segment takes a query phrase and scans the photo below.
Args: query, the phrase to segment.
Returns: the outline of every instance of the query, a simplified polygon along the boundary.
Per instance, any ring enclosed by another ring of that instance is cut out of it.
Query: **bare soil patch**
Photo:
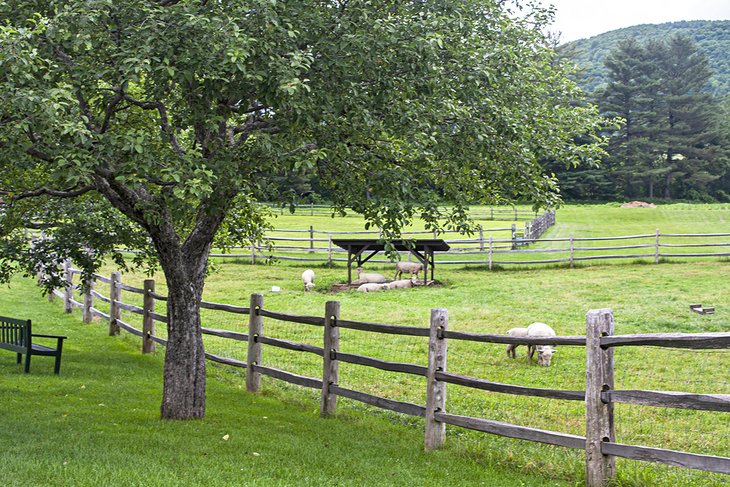
[[[621,208],[656,208],[656,205],[654,204],[641,201],[631,201],[633,202],[628,202],[621,205]]]

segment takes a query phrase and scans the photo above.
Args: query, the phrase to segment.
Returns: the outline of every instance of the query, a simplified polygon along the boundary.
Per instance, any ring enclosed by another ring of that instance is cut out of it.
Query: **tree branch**
[[[87,185],[79,187],[71,188],[64,190],[57,190],[45,187],[41,187],[34,190],[24,192],[15,194],[8,191],[0,191],[0,194],[8,196],[10,201],[18,201],[24,199],[46,195],[58,198],[70,198],[79,196],[88,192],[94,189],[94,186]]]
[[[133,105],[146,110],[157,110],[160,116],[160,127],[163,133],[169,137],[170,143],[175,153],[181,156],[185,155],[185,151],[181,147],[169,123],[169,119],[167,113],[167,109],[163,102],[153,101],[147,102],[139,101],[133,98],[119,89],[118,92],[122,95],[124,100]]]

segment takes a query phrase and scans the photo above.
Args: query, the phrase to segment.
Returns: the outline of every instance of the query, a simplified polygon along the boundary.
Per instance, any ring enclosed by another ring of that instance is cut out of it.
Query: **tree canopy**
[[[618,198],[679,199],[710,202],[730,200],[730,188],[727,175],[730,168],[730,132],[727,127],[727,115],[722,99],[707,92],[706,87],[712,75],[706,55],[689,37],[676,35],[663,40],[649,40],[643,43],[633,39],[625,39],[604,59],[609,84],[592,94],[603,116],[620,118],[623,122],[618,128],[606,130],[610,137],[606,157],[599,168],[580,168],[576,171],[555,168],[566,198],[585,200],[610,200]]]
[[[139,259],[160,264],[167,280],[169,317],[162,410],[164,418],[190,418],[204,415],[205,365],[198,313],[209,252],[215,240],[225,243],[257,238],[266,227],[266,216],[257,202],[283,200],[278,182],[303,170],[315,171],[332,196],[336,211],[357,211],[391,238],[416,215],[425,219],[431,228],[469,229],[465,204],[510,202],[518,198],[546,206],[560,201],[555,178],[543,173],[540,161],[548,157],[572,165],[601,155],[597,110],[577,103],[581,96],[540,31],[550,14],[537,8],[516,16],[499,0],[445,0],[436,2],[296,1],[258,0],[215,2],[200,0],[76,0],[44,2],[17,0],[0,2],[0,197],[2,201],[0,277],[7,279],[15,270],[33,271],[42,259],[51,279],[59,259],[70,255],[89,274],[110,254],[124,264],[114,249],[123,246],[142,250]],[[41,226],[49,237],[30,248],[19,230]],[[572,142],[579,135],[589,139],[583,145]],[[445,201],[454,205],[445,213],[439,207]]]

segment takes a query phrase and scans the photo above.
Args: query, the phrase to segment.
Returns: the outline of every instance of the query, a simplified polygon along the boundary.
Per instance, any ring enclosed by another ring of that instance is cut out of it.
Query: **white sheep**
[[[396,263],[396,273],[394,279],[395,280],[402,276],[404,272],[408,273],[412,276],[415,274],[416,277],[418,277],[418,273],[423,270],[423,266],[421,263],[413,262],[405,262],[401,261]]]
[[[366,283],[361,285],[357,289],[357,291],[362,292],[375,292],[383,290],[387,290],[391,288],[388,283]]]
[[[526,337],[528,332],[527,328],[522,327],[520,328],[513,328],[507,331],[507,334],[512,337]],[[508,344],[506,349],[508,357],[512,358],[516,358],[516,354],[515,350],[520,344],[514,343],[516,344]]]
[[[545,366],[549,366],[551,361],[552,354],[558,352],[550,345],[529,345],[528,347],[529,351],[528,356],[531,361],[536,350],[538,354],[538,365]],[[556,336],[556,332],[548,325],[544,323],[536,322],[527,327],[527,337],[531,338],[542,337],[552,337]]]
[[[315,275],[313,270],[307,268],[302,274],[302,280],[304,284],[304,291],[311,291],[315,287],[314,280]]]
[[[414,287],[416,284],[416,277],[412,277],[409,279],[396,280],[389,283],[389,289],[402,289]]]
[[[358,274],[357,283],[363,284],[364,283],[385,283],[386,279],[383,275],[375,273],[365,273],[363,267],[359,267],[355,270]]]

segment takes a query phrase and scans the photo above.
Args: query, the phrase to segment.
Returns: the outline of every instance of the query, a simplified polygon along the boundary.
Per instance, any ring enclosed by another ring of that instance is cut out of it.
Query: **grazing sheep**
[[[302,274],[302,278],[304,285],[304,291],[311,291],[315,287],[314,280],[314,271],[310,269],[306,269]]]
[[[549,366],[551,361],[552,354],[558,352],[550,345],[528,345],[529,352],[528,355],[530,360],[531,360],[536,350],[538,354],[538,365],[545,366]],[[556,336],[556,332],[548,325],[544,323],[536,322],[528,326],[527,331],[527,337],[533,338],[538,337],[551,337]]]
[[[389,289],[401,289],[414,287],[416,284],[416,277],[412,277],[409,279],[405,279],[393,281],[389,283]]]
[[[382,290],[386,290],[390,289],[389,284],[385,283],[367,283],[360,285],[357,289],[357,291],[362,292],[376,292]]]
[[[413,262],[396,262],[396,273],[394,279],[395,280],[402,276],[404,272],[408,273],[412,276],[415,274],[416,277],[418,277],[418,273],[423,270],[423,266],[421,263]]]
[[[512,337],[526,337],[528,332],[528,328],[513,328],[508,330],[507,334]],[[516,354],[515,349],[521,344],[508,344],[506,349],[508,357],[512,358],[516,358]]]
[[[383,275],[375,273],[365,273],[363,267],[359,267],[355,270],[358,274],[358,278],[357,282],[362,284],[363,283],[385,283],[386,279]]]

